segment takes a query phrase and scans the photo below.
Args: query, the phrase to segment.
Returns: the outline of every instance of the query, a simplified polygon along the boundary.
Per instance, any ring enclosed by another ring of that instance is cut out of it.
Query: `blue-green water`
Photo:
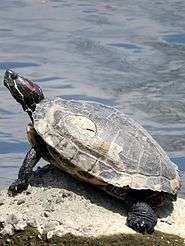
[[[0,16],[0,81],[3,81],[3,76],[5,69],[10,68],[39,83],[47,96],[61,96],[65,98],[69,98],[93,100],[117,107],[142,123],[185,173],[185,27],[185,2],[173,0],[140,0],[126,1],[110,0],[99,1],[65,0],[61,1],[43,0],[11,0],[9,1],[1,1]],[[0,187],[7,186],[15,179],[28,145],[25,135],[25,127],[29,120],[27,116],[0,82]],[[183,184],[181,195],[185,197],[185,182],[183,177]]]

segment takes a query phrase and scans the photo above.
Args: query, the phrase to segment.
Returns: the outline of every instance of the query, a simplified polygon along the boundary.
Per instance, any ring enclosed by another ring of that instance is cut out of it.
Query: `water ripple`
[[[31,67],[35,67],[39,66],[39,64],[31,62],[0,62],[0,70],[12,69],[17,68]]]

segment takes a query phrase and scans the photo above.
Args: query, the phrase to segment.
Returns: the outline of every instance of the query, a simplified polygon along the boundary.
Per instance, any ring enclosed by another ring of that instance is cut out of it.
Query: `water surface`
[[[10,68],[38,82],[47,96],[60,96],[66,98],[93,100],[117,107],[135,119],[141,122],[168,153],[174,162],[185,172],[185,65],[185,1],[163,0],[101,1],[65,0],[61,1],[43,0],[11,0],[1,2],[0,15],[0,81],[2,82],[5,69]],[[15,179],[25,153],[29,146],[25,136],[25,127],[29,119],[18,104],[13,100],[8,92],[1,82],[0,87],[0,187],[8,186]],[[185,197],[185,182],[183,177],[183,185],[180,195]]]

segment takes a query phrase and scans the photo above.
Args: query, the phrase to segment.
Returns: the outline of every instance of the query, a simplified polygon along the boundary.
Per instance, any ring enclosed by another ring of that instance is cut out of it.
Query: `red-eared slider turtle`
[[[77,178],[94,185],[102,189],[113,196],[128,201],[129,207],[127,221],[128,226],[140,232],[152,233],[158,220],[153,208],[160,205],[164,198],[172,199],[176,197],[177,192],[180,187],[180,180],[177,166],[171,161],[162,149],[150,135],[146,130],[141,127],[138,123],[113,107],[106,106],[95,102],[72,100],[65,100],[58,98],[52,100],[44,99],[44,96],[39,86],[16,73],[7,69],[4,79],[4,85],[8,88],[12,95],[22,106],[31,118],[31,122],[27,128],[28,139],[32,147],[28,152],[19,171],[18,178],[9,188],[9,194],[14,195],[26,189],[34,167],[41,157]]]

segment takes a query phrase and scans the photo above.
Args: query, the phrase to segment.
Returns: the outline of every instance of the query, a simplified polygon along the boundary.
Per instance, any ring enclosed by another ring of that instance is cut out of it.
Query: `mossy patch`
[[[117,246],[141,246],[139,245],[146,246],[167,246],[165,245],[174,246],[181,246],[185,245],[184,239],[177,236],[172,235],[159,232],[156,232],[151,235],[133,234],[122,234],[110,236],[103,236],[95,238],[96,237],[82,237],[76,236],[69,234],[64,235],[66,236],[60,237],[54,236],[53,238],[49,239],[46,238],[46,235],[38,236],[38,232],[36,229],[29,227],[25,231],[17,232],[12,236],[4,236],[0,235],[0,245],[5,246],[3,245],[20,246],[49,246],[53,245],[58,246],[58,245],[63,246],[79,246],[77,245],[84,246],[106,246],[110,245]]]

